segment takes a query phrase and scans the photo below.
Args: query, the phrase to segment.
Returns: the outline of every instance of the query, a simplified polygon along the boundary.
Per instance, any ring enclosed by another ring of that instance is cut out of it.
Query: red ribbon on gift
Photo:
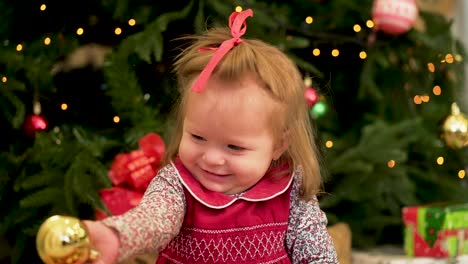
[[[122,214],[126,212],[134,207],[139,204],[144,194],[142,193],[117,186],[114,187],[106,189],[100,190],[100,195],[102,200],[112,215],[118,215]],[[106,218],[108,215],[104,212],[100,210],[96,210],[96,219],[100,220]]]
[[[128,153],[118,154],[112,163],[108,175],[111,181],[114,186],[100,191],[100,196],[102,200],[111,214],[116,215],[122,214],[134,207],[140,202],[144,192],[153,178],[155,177],[165,152],[165,143],[158,134],[150,133],[139,140],[138,144],[140,149],[132,151]],[[108,216],[103,212],[99,210],[95,212],[98,220]]]

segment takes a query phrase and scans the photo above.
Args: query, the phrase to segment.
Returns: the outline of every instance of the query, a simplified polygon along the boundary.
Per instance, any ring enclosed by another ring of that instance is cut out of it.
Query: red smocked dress
[[[186,201],[186,211],[181,231],[159,255],[157,264],[168,263],[253,263],[257,264],[266,263],[290,263],[285,245],[285,236],[288,224],[291,185],[292,179],[291,174],[285,174],[277,179],[268,175],[262,178],[257,184],[247,191],[241,194],[232,196],[208,190],[201,185],[182,164],[179,160],[174,163],[178,171],[184,190]]]

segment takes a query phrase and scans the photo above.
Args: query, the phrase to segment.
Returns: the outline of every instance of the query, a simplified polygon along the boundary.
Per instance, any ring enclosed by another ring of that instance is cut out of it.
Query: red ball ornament
[[[417,5],[415,0],[375,0],[372,9],[372,18],[375,24],[376,30],[380,30],[388,34],[397,35],[405,33],[412,28],[415,22],[418,15],[418,10]]]
[[[317,102],[319,98],[318,94],[316,90],[310,87],[306,87],[305,89],[304,96],[306,100],[307,104],[309,108],[313,107]]]
[[[48,123],[44,116],[43,116],[39,114],[34,114],[32,115],[26,116],[22,127],[23,129],[24,134],[29,137],[34,137],[37,132],[41,131],[45,131],[48,127]]]

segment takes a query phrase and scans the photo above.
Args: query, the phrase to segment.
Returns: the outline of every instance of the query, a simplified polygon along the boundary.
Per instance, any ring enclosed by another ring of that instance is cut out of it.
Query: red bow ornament
[[[114,186],[100,191],[100,196],[109,211],[113,215],[117,215],[122,214],[134,207],[139,203],[147,187],[156,174],[165,152],[165,147],[164,142],[160,136],[154,133],[150,133],[139,140],[138,144],[140,149],[132,151],[128,153],[118,154],[111,165],[108,175],[111,181]],[[99,210],[95,213],[98,220],[107,217],[105,213]]]

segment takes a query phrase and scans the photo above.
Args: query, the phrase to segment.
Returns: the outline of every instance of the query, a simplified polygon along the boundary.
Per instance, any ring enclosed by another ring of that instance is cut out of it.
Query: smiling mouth
[[[202,169],[202,171],[210,175],[218,177],[223,177],[231,175],[229,174],[220,174],[214,173],[204,169]]]

